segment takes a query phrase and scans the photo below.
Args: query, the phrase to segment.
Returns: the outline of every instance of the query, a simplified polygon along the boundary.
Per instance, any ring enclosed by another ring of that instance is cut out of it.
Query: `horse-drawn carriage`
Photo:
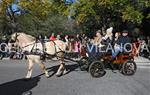
[[[57,71],[56,76],[61,76],[59,75],[65,74],[66,70],[64,62],[65,56],[64,58],[64,54],[66,49],[66,44],[62,41],[60,40],[50,41],[43,44],[40,42],[37,43],[35,39],[35,37],[33,37],[24,33],[14,33],[13,35],[12,33],[11,40],[13,41],[21,48],[23,52],[27,52],[29,54],[26,54],[28,61],[28,70],[26,78],[31,78],[32,73],[33,63],[38,63],[41,68],[41,69],[45,74],[46,77],[49,77],[48,71],[46,69],[45,65],[43,64],[43,60],[41,60],[41,54],[37,54],[37,49],[43,52],[41,53],[47,54],[53,56],[53,55],[58,57],[60,61],[60,65]],[[121,53],[117,56],[115,60],[112,61],[111,54],[103,54],[100,56],[87,56],[87,53],[85,48],[82,48],[81,53],[82,58],[81,59],[79,63],[81,70],[88,70],[93,77],[100,77],[104,75],[105,73],[105,68],[109,67],[106,65],[112,65],[117,68],[116,69],[120,70],[121,73],[125,75],[133,75],[136,71],[136,65],[134,61],[134,55],[131,54]],[[33,50],[36,50],[35,55],[33,51]],[[92,53],[91,55],[93,55]]]
[[[87,70],[91,75],[92,77],[96,77],[96,78],[104,76],[106,72],[105,73],[105,69],[109,68],[113,70],[116,69],[114,70],[118,70],[124,75],[134,75],[134,74],[136,71],[137,67],[135,62],[134,61],[134,55],[131,53],[127,53],[123,52],[117,55],[117,56],[113,61],[112,58],[112,54],[105,53],[100,56],[95,56],[93,53],[92,56],[87,56],[88,54],[85,49],[86,48],[82,48],[81,57],[82,55],[82,57],[79,62],[80,69],[83,71]]]

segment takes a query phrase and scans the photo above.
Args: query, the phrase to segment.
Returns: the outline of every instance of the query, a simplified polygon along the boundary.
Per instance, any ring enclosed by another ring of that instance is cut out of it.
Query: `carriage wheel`
[[[80,70],[83,71],[87,70],[89,64],[88,59],[83,57],[83,58],[80,59],[79,64]]]
[[[123,62],[122,69],[122,73],[125,75],[129,75],[127,76],[134,75],[135,74],[137,67],[135,62],[131,60],[128,61],[127,60],[124,64]]]
[[[104,70],[104,66],[102,62],[100,61],[95,61],[92,63],[91,64],[89,67],[89,71],[92,77],[97,78],[104,76],[105,72]]]

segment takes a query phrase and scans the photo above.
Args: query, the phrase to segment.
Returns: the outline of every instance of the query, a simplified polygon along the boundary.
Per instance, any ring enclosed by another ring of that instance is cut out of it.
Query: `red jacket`
[[[51,40],[53,41],[57,39],[53,36],[51,36],[50,39]]]

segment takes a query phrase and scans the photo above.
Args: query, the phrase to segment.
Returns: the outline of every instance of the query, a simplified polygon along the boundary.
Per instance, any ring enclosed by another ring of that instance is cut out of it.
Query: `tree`
[[[68,23],[67,17],[65,17],[59,14],[52,13],[48,15],[46,19],[45,17],[45,20],[41,20],[37,19],[35,21],[35,18],[34,18],[30,15],[29,14],[23,15],[18,18],[20,20],[18,20],[22,31],[35,36],[37,37],[39,35],[43,35],[43,36],[45,35],[49,36],[53,31],[55,34],[63,32],[63,33],[65,32],[67,33],[69,31],[67,27],[66,27]]]
[[[80,0],[80,3],[75,3],[71,5],[68,6],[67,11],[65,11],[65,14],[68,15],[70,9],[74,9],[76,13],[72,14],[72,18],[76,18],[75,19],[78,23],[79,24],[83,26],[88,26],[84,28],[90,31],[92,31],[94,30],[93,27],[96,29],[103,26],[113,26],[119,28],[121,24],[125,24],[130,23],[137,25],[139,25],[142,23],[142,19],[144,18],[142,11],[150,6],[150,0]],[[148,16],[149,18],[149,15]]]
[[[12,4],[14,0],[2,0],[2,2],[0,4],[0,10],[1,8],[0,13],[1,18],[0,19],[1,23],[0,27],[1,25],[1,29],[3,32],[10,31],[16,31],[17,27],[17,23],[16,14],[15,13],[19,11],[17,10],[14,11],[12,8],[11,4]]]
[[[6,33],[10,32],[9,34],[20,31],[26,32],[28,33],[36,36],[41,34],[45,34],[45,35],[53,31],[63,31],[67,30],[65,23],[67,23],[67,19],[66,17],[62,15],[61,17],[60,12],[62,10],[62,7],[66,7],[64,6],[58,6],[60,5],[62,1],[60,3],[52,0],[19,0],[19,2],[16,2],[16,0],[2,0],[0,8],[1,9],[0,14],[1,15],[0,22],[0,28],[2,28],[2,31],[0,31],[4,34],[8,34]],[[18,10],[15,10],[13,10],[12,4],[14,4],[14,3],[18,6]],[[21,13],[17,14],[18,11]],[[60,9],[61,9],[61,10],[57,10]],[[8,30],[9,29],[11,30]]]

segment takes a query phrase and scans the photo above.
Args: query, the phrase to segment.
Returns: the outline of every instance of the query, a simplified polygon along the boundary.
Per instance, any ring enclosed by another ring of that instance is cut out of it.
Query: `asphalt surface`
[[[1,60],[0,63],[0,95],[150,95],[150,68],[147,68],[148,66],[145,68],[141,68],[138,66],[137,72],[132,76],[125,76],[120,73],[116,71],[118,73],[114,73],[110,70],[106,70],[106,75],[100,78],[92,78],[89,73],[85,71],[80,71],[76,62],[66,62],[67,66],[68,72],[67,74],[59,78],[55,76],[56,71],[58,67],[58,61],[47,61],[45,64],[48,69],[51,76],[50,78],[46,78],[42,73],[38,65],[36,64],[34,65],[33,72],[33,78],[30,80],[24,80],[25,74],[26,76],[27,61],[23,60]]]

